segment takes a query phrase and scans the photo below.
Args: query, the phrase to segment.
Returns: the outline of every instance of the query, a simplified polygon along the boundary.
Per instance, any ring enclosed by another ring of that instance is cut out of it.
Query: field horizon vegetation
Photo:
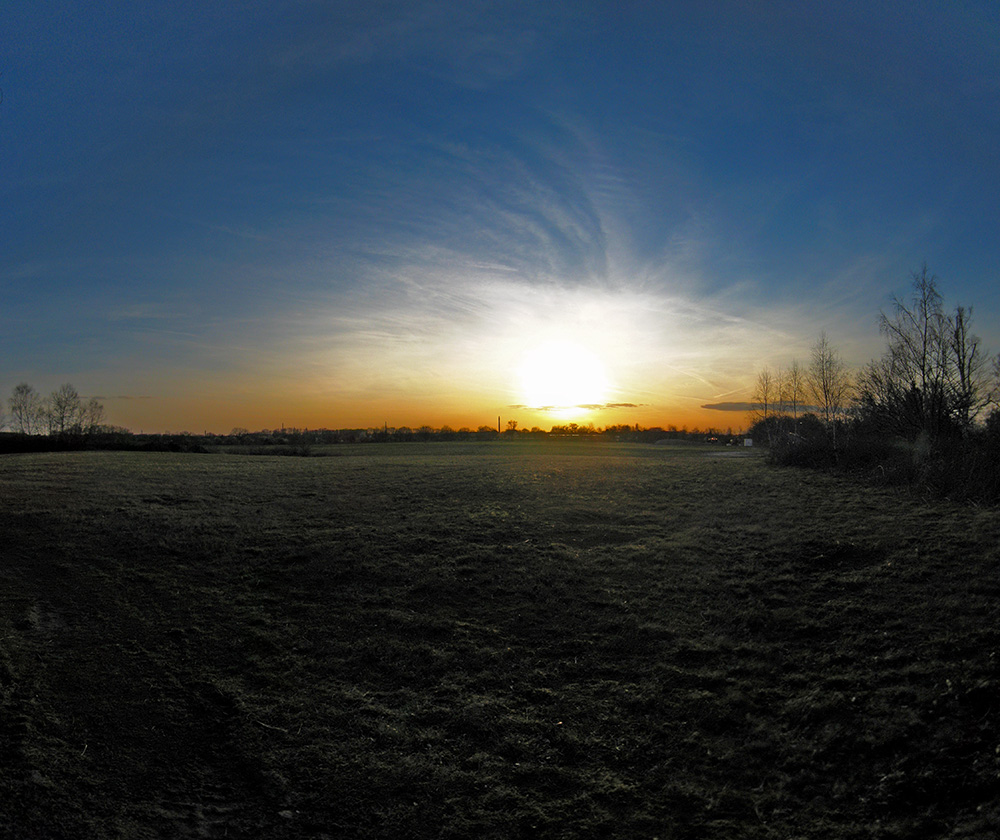
[[[218,457],[172,452],[51,452],[0,456],[0,599],[0,837],[64,838],[254,837],[617,838],[980,838],[1000,833],[1000,605],[1000,512],[810,470],[777,469],[756,449],[565,439],[545,446],[523,441],[338,445],[324,458]]]
[[[904,485],[939,496],[981,504],[1000,503],[1000,355],[993,356],[973,331],[973,309],[960,304],[948,311],[937,277],[925,265],[913,274],[910,298],[894,297],[890,312],[880,311],[877,324],[886,344],[881,356],[852,372],[824,331],[813,344],[808,365],[793,358],[785,368],[759,370],[749,403],[707,405],[702,408],[745,406],[751,440],[766,447],[774,463],[837,470],[877,483]],[[27,382],[20,382],[7,400],[10,416],[1,416],[0,453],[85,450],[159,451],[275,455],[328,455],[333,444],[553,440],[580,438],[630,443],[707,443],[735,446],[744,442],[742,429],[710,427],[706,429],[613,424],[602,427],[574,422],[553,425],[548,432],[536,426],[524,429],[515,418],[476,428],[440,426],[322,429],[283,428],[254,431],[235,426],[229,434],[179,432],[148,435],[105,423],[104,407],[96,397],[85,401],[69,382],[44,397]],[[578,379],[586,382],[588,371],[581,367]]]

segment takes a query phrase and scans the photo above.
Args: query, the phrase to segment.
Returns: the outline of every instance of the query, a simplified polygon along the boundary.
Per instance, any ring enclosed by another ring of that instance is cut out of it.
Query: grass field
[[[1000,835],[1000,514],[853,485],[821,473],[774,468],[742,451],[576,442],[496,443],[343,446],[313,458],[115,453],[42,454],[0,457],[0,838],[781,838],[986,838]]]

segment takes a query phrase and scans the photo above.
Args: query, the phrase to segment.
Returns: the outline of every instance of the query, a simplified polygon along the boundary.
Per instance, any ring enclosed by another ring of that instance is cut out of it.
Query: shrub
[[[773,414],[752,425],[749,435],[769,448],[771,461],[781,465],[825,468],[835,466],[838,462],[838,453],[832,435],[828,434],[825,424],[815,415],[810,413],[797,418],[781,414]]]
[[[846,470],[881,484],[909,484],[915,482],[918,476],[919,456],[914,445],[895,437],[867,434],[856,434],[849,437],[840,454],[839,465]]]
[[[826,438],[805,437],[795,433],[785,434],[771,446],[771,457],[774,462],[781,465],[820,468],[826,468],[836,466],[837,462],[837,453],[831,441]]]
[[[924,463],[920,465],[920,482],[935,493],[953,499],[992,504],[1000,502],[1000,439],[983,431],[978,431],[964,438],[948,439],[939,442]]]

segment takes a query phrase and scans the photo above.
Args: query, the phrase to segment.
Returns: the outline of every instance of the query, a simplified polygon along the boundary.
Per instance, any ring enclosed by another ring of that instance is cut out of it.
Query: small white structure
[[[744,439],[744,446],[747,447],[751,447],[753,446],[753,442],[752,438],[749,438],[749,437]]]

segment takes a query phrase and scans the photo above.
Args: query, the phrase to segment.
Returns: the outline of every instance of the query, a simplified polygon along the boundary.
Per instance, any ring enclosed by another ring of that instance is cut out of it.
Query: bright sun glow
[[[580,407],[603,404],[607,399],[609,385],[604,365],[594,353],[581,345],[571,341],[551,340],[533,347],[522,356],[519,372],[523,403],[529,407],[557,410],[561,415],[580,411]]]

